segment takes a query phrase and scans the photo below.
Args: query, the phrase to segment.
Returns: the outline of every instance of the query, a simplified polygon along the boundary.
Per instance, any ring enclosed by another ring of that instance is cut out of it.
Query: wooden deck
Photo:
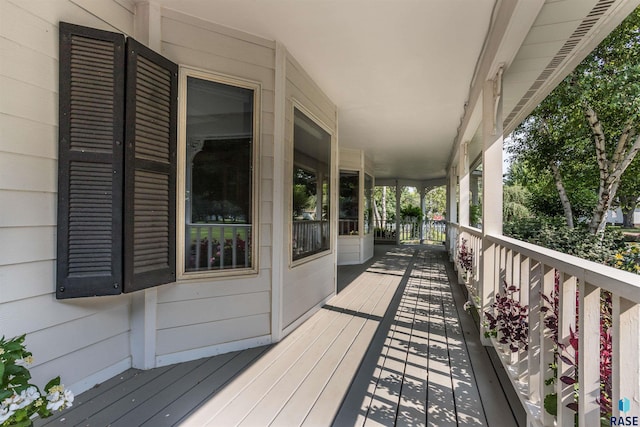
[[[449,426],[462,425],[509,426],[524,425],[522,412],[504,393],[488,352],[479,342],[477,328],[470,316],[462,311],[464,300],[460,286],[449,280],[452,275],[443,247],[407,246],[389,247],[365,266],[339,267],[339,289],[345,288],[321,310],[278,344],[145,371],[132,369],[76,397],[75,406],[55,417],[38,421],[35,425],[122,426],[332,426]]]

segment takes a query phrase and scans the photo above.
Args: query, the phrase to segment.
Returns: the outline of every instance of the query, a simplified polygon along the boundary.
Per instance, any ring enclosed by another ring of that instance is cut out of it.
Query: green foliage
[[[299,216],[312,205],[312,201],[313,197],[309,194],[307,189],[305,185],[299,184],[295,184],[293,187],[293,212],[294,216]]]
[[[616,230],[608,230],[603,236],[591,234],[585,225],[580,224],[575,229],[570,229],[562,223],[562,219],[534,218],[516,221],[505,224],[503,234],[554,250],[596,262],[603,263],[608,262],[618,253],[625,248],[622,234]]]
[[[426,193],[425,198],[425,202],[427,211],[433,215],[436,214],[444,215],[446,211],[446,186],[441,186],[430,190]]]
[[[608,262],[608,264],[619,269],[620,269],[638,274],[640,274],[640,246],[635,245],[629,246],[614,255]]]
[[[515,185],[505,185],[503,188],[503,217],[504,221],[509,222],[521,219],[532,217],[529,207],[531,203],[531,192],[522,185],[517,184]]]
[[[475,226],[479,226],[482,218],[482,206],[478,204],[478,205],[471,204],[469,210],[469,219],[470,225]]]
[[[544,407],[547,412],[552,415],[555,416],[557,415],[557,395],[556,393],[553,393],[546,395],[544,399]]]
[[[402,207],[400,212],[403,219],[412,218],[421,218],[422,214],[422,212],[421,208],[417,206],[409,205],[410,206],[406,206]]]
[[[37,415],[43,418],[53,415],[54,411],[61,410],[71,405],[74,398],[73,394],[60,385],[60,378],[56,377],[47,383],[44,389],[47,394],[42,394],[37,386],[30,383],[31,375],[27,367],[33,360],[31,352],[27,351],[24,344],[25,334],[8,340],[3,336],[0,340],[0,426],[31,426],[31,417]]]

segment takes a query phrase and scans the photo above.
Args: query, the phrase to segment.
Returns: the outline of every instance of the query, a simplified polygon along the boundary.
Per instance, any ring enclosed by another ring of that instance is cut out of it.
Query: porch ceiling
[[[471,140],[478,132],[480,108],[475,108],[472,84],[475,75],[485,80],[478,72],[485,63],[485,73],[494,72],[497,63],[504,62],[504,114],[506,130],[513,128],[579,60],[578,48],[598,43],[640,0],[458,0],[436,1],[412,0],[261,0],[154,0],[162,6],[282,43],[339,108],[339,140],[342,147],[365,149],[374,161],[376,177],[421,180],[445,177],[457,139]],[[578,44],[561,59],[557,67],[541,77],[586,17],[598,6],[604,7],[603,18],[579,37]],[[501,25],[497,11],[506,6],[512,13]],[[490,58],[490,32],[501,32]]]

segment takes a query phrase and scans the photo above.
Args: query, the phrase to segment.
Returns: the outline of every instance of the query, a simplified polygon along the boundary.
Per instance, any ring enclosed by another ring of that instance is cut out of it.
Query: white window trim
[[[257,276],[259,272],[259,235],[260,175],[261,117],[262,113],[261,96],[261,83],[254,81],[235,77],[198,68],[179,65],[178,90],[179,97],[178,114],[177,181],[177,191],[176,198],[177,202],[176,235],[177,242],[176,251],[176,263],[177,281],[191,281],[207,279],[227,279],[233,277]],[[252,266],[248,268],[209,270],[186,272],[185,259],[185,232],[186,216],[185,212],[186,182],[186,113],[187,77],[192,77],[242,88],[254,90],[254,104],[252,168],[252,183],[251,254]]]

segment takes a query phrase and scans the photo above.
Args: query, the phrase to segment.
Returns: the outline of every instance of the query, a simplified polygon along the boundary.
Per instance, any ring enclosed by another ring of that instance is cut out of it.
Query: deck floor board
[[[277,344],[146,371],[130,370],[77,397],[73,407],[48,420],[37,420],[35,426],[72,425],[126,427],[135,426],[249,426],[454,426],[459,425],[516,426],[518,419],[510,408],[486,349],[480,344],[475,323],[461,308],[465,298],[453,276],[442,247],[404,246],[376,248],[376,257],[365,265],[338,267],[338,287],[341,291],[320,310]]]

